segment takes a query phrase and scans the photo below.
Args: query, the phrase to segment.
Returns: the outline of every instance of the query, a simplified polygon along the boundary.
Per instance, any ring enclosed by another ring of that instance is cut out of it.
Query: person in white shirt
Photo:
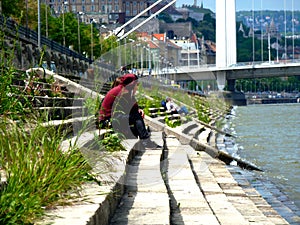
[[[184,115],[188,114],[188,111],[186,107],[185,106],[181,107],[179,106],[175,103],[173,101],[170,97],[167,97],[166,100],[166,106],[167,110],[172,112],[172,114],[177,114],[175,113],[182,114],[186,114]]]

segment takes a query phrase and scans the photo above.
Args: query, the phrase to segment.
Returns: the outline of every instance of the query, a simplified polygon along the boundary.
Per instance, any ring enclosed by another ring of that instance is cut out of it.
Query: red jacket
[[[128,92],[133,85],[137,82],[137,76],[133,74],[125,74],[124,76],[120,77],[120,81],[119,85],[113,88],[109,91],[108,92],[102,102],[99,113],[99,120],[102,121],[106,120],[111,118],[115,100],[120,97],[123,93]],[[133,109],[134,107],[137,111],[138,110],[138,106],[136,102],[134,96],[132,100],[131,98],[130,101],[134,100]]]

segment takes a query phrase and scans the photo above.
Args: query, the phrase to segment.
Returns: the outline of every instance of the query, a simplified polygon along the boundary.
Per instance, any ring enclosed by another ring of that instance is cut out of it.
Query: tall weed
[[[78,193],[80,185],[89,178],[90,167],[87,163],[78,149],[72,147],[65,152],[61,152],[60,145],[64,136],[61,131],[51,128],[45,128],[38,124],[37,127],[29,132],[13,123],[2,122],[0,125],[0,167],[4,170],[7,181],[0,193],[0,224],[31,224],[36,219],[43,215],[45,209],[55,206],[58,202],[62,203],[60,199],[68,199],[73,193]]]

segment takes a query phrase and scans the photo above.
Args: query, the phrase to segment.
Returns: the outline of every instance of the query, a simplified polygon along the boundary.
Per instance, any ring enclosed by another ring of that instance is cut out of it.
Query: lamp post
[[[91,59],[93,62],[93,23],[96,21],[92,18],[90,23],[91,25]]]
[[[81,53],[81,49],[80,34],[80,16],[84,14],[83,12],[78,12],[78,51],[80,55]]]
[[[41,46],[41,28],[40,13],[40,0],[38,0],[38,46],[39,50]]]
[[[126,58],[127,54],[126,49],[127,51],[127,42],[125,37],[124,39],[124,44],[125,42],[124,47],[124,65],[126,68],[127,70],[127,62]]]
[[[292,0],[292,49],[293,61],[294,63],[295,53],[295,47],[294,49],[295,39],[294,34],[295,30],[294,21],[295,23],[294,12],[294,0]]]
[[[28,36],[28,0],[26,0],[26,36]]]
[[[46,27],[46,38],[48,38],[48,17],[47,12],[48,14],[47,9],[47,4],[46,0],[45,1],[45,13]]]
[[[64,1],[62,5],[62,13],[63,19],[62,17],[63,21],[63,45],[64,47],[66,43],[65,42],[65,25],[64,16],[65,10],[65,6],[69,4],[68,3],[67,1]]]
[[[131,42],[130,45],[130,61],[131,69],[133,69],[133,48],[132,50],[133,46],[133,42],[135,42],[135,40],[129,38],[128,40]]]

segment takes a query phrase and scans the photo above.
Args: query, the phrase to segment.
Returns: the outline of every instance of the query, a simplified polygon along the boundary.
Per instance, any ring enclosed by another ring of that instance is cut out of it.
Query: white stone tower
[[[235,0],[216,0],[216,67],[227,67],[233,64],[236,64],[237,57],[236,48],[236,15]]]

